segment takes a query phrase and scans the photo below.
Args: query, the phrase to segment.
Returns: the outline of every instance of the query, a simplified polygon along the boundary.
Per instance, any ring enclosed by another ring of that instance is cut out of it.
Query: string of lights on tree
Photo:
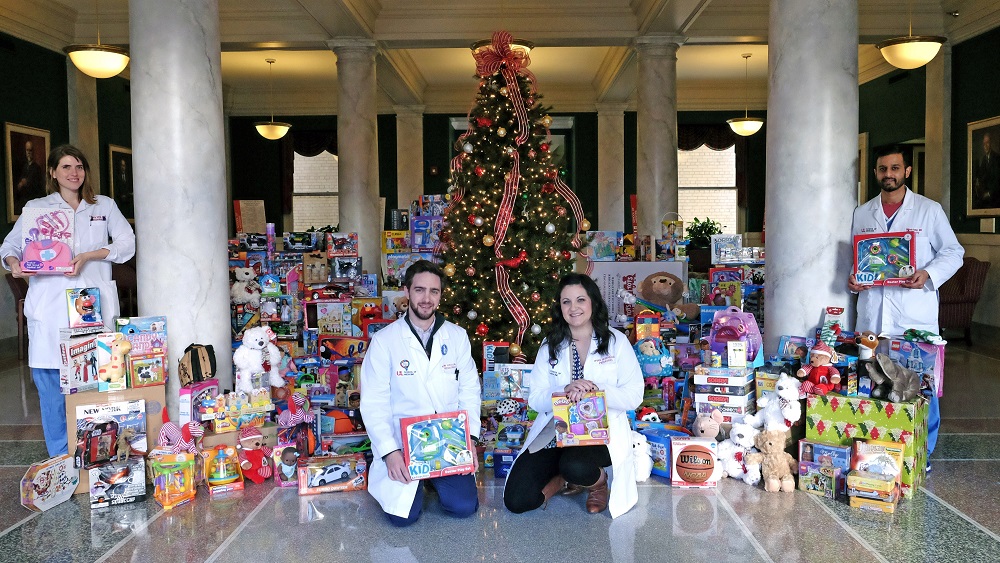
[[[491,46],[474,53],[480,82],[475,105],[469,113],[468,130],[456,140],[456,156],[452,159],[448,208],[438,250],[449,282],[442,297],[441,309],[453,322],[468,329],[475,353],[481,352],[483,341],[510,342],[510,356],[519,363],[534,357],[551,317],[550,308],[555,301],[558,279],[572,271],[576,254],[587,244],[580,232],[590,228],[577,197],[563,180],[566,171],[553,162],[550,130],[552,120],[534,88],[534,77],[526,67],[531,63],[525,51],[511,47],[511,34],[501,31],[494,34]]]

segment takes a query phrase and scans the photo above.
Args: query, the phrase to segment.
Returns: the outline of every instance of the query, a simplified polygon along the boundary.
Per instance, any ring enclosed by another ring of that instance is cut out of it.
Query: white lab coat
[[[480,433],[481,392],[478,372],[472,358],[470,342],[465,330],[450,322],[445,322],[433,336],[431,358],[427,357],[419,338],[414,335],[404,318],[400,318],[373,336],[361,370],[361,412],[373,449],[374,461],[369,470],[369,491],[386,513],[404,518],[408,516],[420,481],[404,484],[390,479],[383,458],[386,454],[403,449],[399,420],[404,417],[463,410],[467,412],[470,435],[478,437]]]
[[[940,204],[913,192],[906,186],[904,199],[891,226],[892,232],[916,230],[916,269],[928,271],[929,279],[922,289],[909,289],[896,286],[872,288],[859,293],[856,330],[870,330],[877,333],[885,332],[890,335],[902,335],[904,331],[911,328],[938,333],[938,289],[962,266],[964,250],[958,241]],[[853,217],[852,235],[889,232],[879,196],[855,209]]]
[[[69,326],[65,289],[95,287],[100,289],[101,311],[103,322],[110,330],[119,311],[117,287],[112,278],[111,263],[124,263],[135,254],[135,236],[131,226],[111,198],[99,194],[94,205],[81,201],[75,213],[58,192],[44,197],[28,201],[24,208],[62,208],[74,216],[74,255],[103,248],[110,252],[105,259],[88,261],[76,276],[70,277],[61,274],[51,275],[35,275],[29,279],[29,287],[24,308],[29,334],[29,367],[55,370],[60,367],[59,350],[59,329]],[[20,217],[0,247],[0,259],[5,269],[7,256],[22,257],[23,244],[21,226],[22,222]]]
[[[611,329],[613,337],[606,355],[598,355],[596,336],[592,341],[584,369],[583,378],[592,382],[605,392],[609,427],[609,451],[612,464],[610,479],[609,512],[613,518],[625,513],[637,503],[638,495],[632,456],[631,429],[626,412],[638,407],[643,398],[644,382],[636,356],[626,336],[615,329]],[[530,389],[528,403],[538,414],[530,429],[521,452],[525,451],[552,418],[552,394],[562,391],[572,380],[572,360],[570,346],[563,346],[557,353],[555,366],[550,365],[548,343],[544,341],[539,349],[529,377]]]

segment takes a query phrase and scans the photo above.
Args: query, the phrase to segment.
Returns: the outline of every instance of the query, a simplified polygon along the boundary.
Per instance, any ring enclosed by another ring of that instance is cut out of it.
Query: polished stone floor
[[[81,496],[39,515],[19,505],[17,485],[28,464],[46,457],[39,422],[37,398],[28,370],[11,345],[0,349],[0,382],[8,391],[0,396],[0,561],[25,562],[158,561],[377,561],[381,562],[436,561],[535,561],[834,562],[1000,562],[1000,431],[993,425],[1000,422],[1000,348],[996,344],[1000,331],[978,327],[973,347],[958,342],[948,345],[942,433],[933,460],[933,472],[913,500],[904,501],[895,515],[873,514],[803,493],[770,494],[730,479],[711,491],[677,491],[656,476],[640,486],[639,506],[618,519],[585,514],[582,497],[555,498],[547,510],[513,516],[502,507],[500,482],[488,471],[480,475],[480,512],[465,521],[444,517],[432,496],[421,522],[403,531],[389,526],[368,493],[336,493],[299,498],[293,490],[251,485],[236,498],[210,501],[203,489],[194,503],[164,512],[154,501],[91,511]]]

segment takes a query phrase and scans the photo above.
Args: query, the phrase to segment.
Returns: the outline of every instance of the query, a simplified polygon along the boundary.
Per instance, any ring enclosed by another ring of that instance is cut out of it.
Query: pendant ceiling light
[[[265,59],[269,66],[269,89],[268,104],[271,110],[271,117],[270,121],[255,122],[255,127],[260,135],[269,140],[276,140],[280,139],[287,133],[291,126],[290,124],[282,122],[275,122],[273,115],[273,82],[272,65],[277,61],[272,58]]]
[[[122,72],[129,63],[129,55],[127,50],[123,48],[109,45],[102,45],[100,38],[100,21],[98,0],[95,0],[95,12],[97,19],[97,44],[76,44],[67,46],[63,49],[77,68],[86,75],[96,78],[107,78],[115,76]]]
[[[912,0],[909,4],[908,14],[909,24],[909,34],[904,37],[898,37],[884,41],[876,45],[887,62],[900,69],[914,69],[929,63],[938,53],[946,38],[939,36],[913,36],[912,31]]]
[[[748,59],[753,55],[750,53],[745,53],[741,55],[745,62],[745,93],[746,97],[745,114],[744,118],[733,118],[726,121],[735,133],[742,136],[751,136],[760,130],[764,124],[764,120],[760,118],[748,118],[749,92],[748,65]]]

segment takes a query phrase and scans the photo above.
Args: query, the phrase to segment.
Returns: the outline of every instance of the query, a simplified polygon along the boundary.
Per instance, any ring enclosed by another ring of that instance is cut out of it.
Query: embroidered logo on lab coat
[[[554,358],[549,360],[549,363],[551,367],[555,367],[558,363],[558,359]]]
[[[400,367],[401,367],[405,370],[407,369],[409,365],[409,361],[405,359],[400,361]]]
[[[447,355],[448,349],[446,345],[442,343],[441,348],[441,354],[444,355],[442,356]]]

